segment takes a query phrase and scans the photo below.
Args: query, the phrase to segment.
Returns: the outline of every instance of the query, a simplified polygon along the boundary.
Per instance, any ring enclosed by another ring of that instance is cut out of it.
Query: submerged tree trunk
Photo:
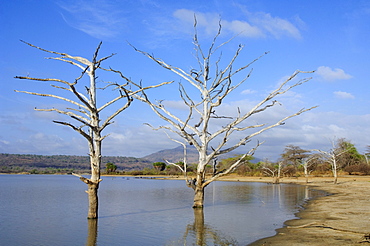
[[[97,219],[98,217],[98,193],[99,183],[103,180],[99,179],[96,181],[92,181],[92,179],[84,178],[86,177],[79,176],[81,181],[82,181],[87,184],[88,188],[86,191],[86,192],[88,195],[88,201],[89,205],[88,210],[88,214],[87,218],[90,219]]]
[[[196,185],[194,192],[194,199],[193,208],[203,208],[204,200],[204,187],[200,184],[201,185]]]
[[[86,191],[88,195],[89,204],[88,213],[88,219],[94,219],[98,218],[98,192],[99,182],[97,183],[90,182],[92,183],[88,184],[88,190]]]
[[[280,180],[279,176],[277,176],[273,178],[273,184],[280,184]]]
[[[93,141],[89,143],[90,153],[91,175],[90,179],[80,176],[80,178],[83,182],[87,184],[88,188],[86,192],[88,195],[88,201],[89,205],[88,208],[88,212],[87,219],[98,219],[98,204],[99,206],[98,197],[98,193],[99,183],[103,180],[100,177],[101,155],[101,141]],[[99,139],[101,135],[91,133],[92,139]]]
[[[204,192],[206,185],[204,184],[205,182],[205,173],[203,165],[200,165],[200,167],[198,167],[197,174],[197,176],[194,183],[193,183],[192,187],[194,190],[194,199],[193,208],[203,208],[204,204]]]

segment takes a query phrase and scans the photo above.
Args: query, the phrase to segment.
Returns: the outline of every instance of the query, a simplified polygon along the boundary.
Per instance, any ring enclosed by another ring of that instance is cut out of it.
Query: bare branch
[[[200,89],[200,87],[197,82],[192,76],[181,69],[170,65],[161,60],[156,58],[148,53],[140,50],[130,44],[134,49],[136,51],[140,53],[141,53],[157,63],[158,64],[164,68],[170,70],[181,77],[187,81],[191,84],[198,89]]]
[[[24,91],[15,90],[15,92],[18,92],[34,95],[46,97],[50,97],[62,100],[73,104],[79,107],[86,109],[88,109],[88,108],[81,104],[75,101],[59,96],[51,94],[47,94],[39,93]]]
[[[240,165],[244,158],[245,158],[248,156],[253,156],[258,147],[263,144],[263,142],[261,143],[258,142],[256,146],[250,150],[245,154],[240,157],[234,164],[230,165],[230,167],[224,171],[217,174],[210,179],[203,183],[204,187],[215,180],[232,172]]]
[[[71,127],[71,128],[79,133],[89,141],[92,141],[91,137],[90,136],[90,135],[85,132],[79,127],[77,127],[67,122],[57,121],[54,120],[53,122],[59,124],[65,125]]]
[[[72,56],[66,53],[62,53],[53,51],[47,50],[31,44],[25,41],[21,40],[20,41],[30,46],[49,53],[61,55],[63,59],[63,57],[71,59],[79,62],[86,65],[90,66],[91,64],[91,62],[84,58],[76,56]]]
[[[89,121],[88,119],[82,116],[76,114],[70,111],[66,111],[55,108],[47,109],[41,109],[35,108],[36,111],[41,111],[50,112],[54,111],[55,112],[69,116],[72,118],[77,120],[86,125],[89,125],[88,121]]]

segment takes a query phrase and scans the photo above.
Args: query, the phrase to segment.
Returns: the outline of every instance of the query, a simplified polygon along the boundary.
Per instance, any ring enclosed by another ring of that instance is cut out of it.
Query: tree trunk
[[[280,184],[280,180],[279,176],[276,176],[273,181],[273,184]]]
[[[91,182],[88,185],[88,190],[86,191],[88,195],[89,206],[88,211],[88,219],[97,219],[98,217],[98,194],[99,182],[95,183]]]
[[[337,165],[336,160],[334,155],[333,162],[333,172],[334,180],[334,184],[337,184]]]
[[[88,195],[88,201],[89,205],[88,210],[88,214],[87,218],[90,219],[97,219],[98,217],[98,192],[99,184],[102,180],[100,178],[100,172],[101,154],[100,149],[101,151],[101,146],[99,141],[96,141],[97,143],[95,148],[92,149],[96,151],[91,151],[89,152],[93,154],[90,156],[91,168],[91,175],[90,179],[85,178],[83,179],[81,178],[83,182],[85,182],[88,186],[88,188],[86,192]]]
[[[202,184],[197,184],[194,191],[195,191],[194,198],[193,208],[203,208],[204,198],[204,186],[203,188]]]
[[[308,168],[306,163],[304,166],[304,172],[306,180],[306,183],[308,183],[309,176],[308,173]]]

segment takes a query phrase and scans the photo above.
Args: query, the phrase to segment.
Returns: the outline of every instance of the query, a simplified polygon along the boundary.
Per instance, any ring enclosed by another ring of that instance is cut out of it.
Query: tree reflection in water
[[[96,246],[97,241],[98,223],[98,219],[89,219],[87,220],[88,224],[88,233],[86,241],[86,246]]]
[[[230,246],[231,245],[238,245],[237,241],[228,236],[224,235],[221,231],[218,231],[214,228],[206,224],[204,220],[204,213],[203,208],[194,208],[194,223],[187,225],[185,232],[182,238],[178,243],[184,245],[190,244],[191,245],[219,245],[221,246],[226,245]]]

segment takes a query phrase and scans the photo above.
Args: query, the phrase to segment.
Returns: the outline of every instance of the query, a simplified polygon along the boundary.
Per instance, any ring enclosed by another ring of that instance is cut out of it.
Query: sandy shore
[[[310,178],[308,185],[313,188],[325,191],[331,194],[327,196],[318,198],[310,201],[305,205],[305,209],[297,214],[298,219],[287,221],[284,228],[278,229],[275,236],[260,240],[250,245],[254,246],[271,245],[277,246],[298,245],[307,245],[312,246],[321,245],[370,245],[370,240],[366,240],[366,235],[370,233],[370,177],[360,176],[339,177],[337,185],[333,184],[333,178]],[[224,180],[237,181],[247,181],[272,182],[271,178],[236,177],[224,178]],[[296,183],[306,185],[304,178],[296,179],[283,178],[281,183]]]

